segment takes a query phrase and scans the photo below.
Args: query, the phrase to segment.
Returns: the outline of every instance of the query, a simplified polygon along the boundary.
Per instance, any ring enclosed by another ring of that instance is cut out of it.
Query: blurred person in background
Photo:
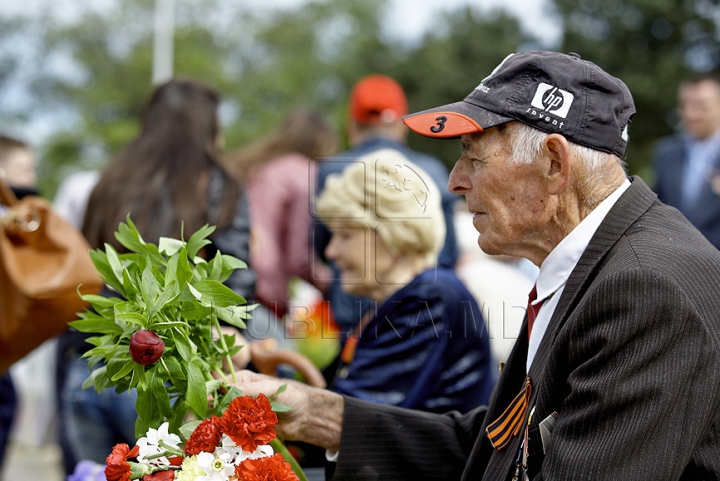
[[[306,281],[323,291],[331,275],[328,267],[319,261],[313,251],[310,237],[312,222],[311,210],[312,200],[311,186],[315,183],[317,172],[316,162],[336,153],[338,146],[337,134],[323,114],[312,109],[304,108],[291,112],[276,129],[264,137],[227,156],[227,169],[246,186],[252,222],[252,238],[250,254],[250,263],[257,276],[256,299],[281,319],[286,313],[290,297],[288,288],[291,278],[297,277]],[[247,335],[253,338],[253,333],[248,331]]]
[[[328,175],[342,172],[347,166],[369,153],[383,149],[391,149],[400,153],[427,173],[440,190],[446,231],[445,242],[439,254],[438,262],[441,267],[454,268],[458,258],[458,251],[454,228],[454,202],[458,198],[447,190],[448,174],[447,168],[437,159],[429,155],[414,151],[406,145],[407,129],[402,121],[402,116],[408,113],[407,100],[402,87],[392,78],[378,74],[373,74],[358,81],[351,91],[348,108],[349,118],[347,128],[348,139],[352,148],[339,154],[334,158],[319,165],[316,193],[322,192]],[[344,293],[339,282],[335,281],[328,288],[327,298],[330,302],[335,320],[343,333],[351,332],[370,304],[370,300]],[[323,256],[331,235],[323,224],[317,222],[314,233],[314,243],[317,254]],[[336,279],[339,271],[330,263]]]
[[[57,213],[79,230],[82,229],[85,213],[89,197],[100,177],[100,171],[80,171],[68,175],[60,184],[53,199],[53,206]],[[67,472],[71,472],[76,464],[64,426],[64,417],[61,412],[58,417],[58,430],[57,435],[63,458],[63,465]],[[64,380],[66,367],[64,363],[56,363],[55,370],[55,378],[56,386],[61,386]],[[60,389],[55,389],[55,399],[57,407],[62,405]],[[85,463],[94,464],[91,460],[85,460]],[[80,337],[78,333],[78,344]]]
[[[687,218],[716,248],[720,248],[720,77],[717,72],[692,76],[681,82],[678,92],[678,110],[682,132],[662,139],[656,145],[654,154],[655,190],[660,200],[679,209]]]
[[[100,177],[100,171],[82,171],[72,173],[65,178],[59,186],[52,203],[56,212],[78,229],[82,228],[86,208],[89,197],[98,181]]]
[[[36,187],[37,180],[35,155],[29,145],[17,139],[2,135],[0,135],[0,168],[4,177],[18,198],[28,195],[38,195]]]
[[[102,174],[88,201],[82,230],[92,248],[102,248],[107,242],[120,252],[126,252],[113,236],[118,226],[129,214],[145,240],[156,244],[161,236],[180,238],[183,222],[185,239],[205,224],[216,225],[217,229],[210,237],[212,243],[204,248],[206,258],[212,258],[217,250],[244,260],[248,259],[250,223],[246,197],[240,185],[220,164],[222,140],[218,115],[219,96],[212,88],[198,81],[187,79],[174,79],[154,89],[143,111],[141,132],[110,163]],[[87,458],[101,464],[118,441],[134,445],[135,392],[119,394],[107,389],[99,395],[93,388],[83,391],[81,386],[89,374],[87,360],[79,357],[92,347],[84,341],[87,335],[69,329],[59,340],[59,364],[67,364],[67,370],[58,387],[60,391],[62,425],[74,463]],[[225,283],[251,303],[254,297],[255,275],[251,269],[236,271]],[[72,473],[73,465],[65,467]]]
[[[36,184],[37,178],[35,169],[36,165],[35,155],[29,145],[17,139],[0,134],[0,176],[11,188],[15,195],[19,198],[29,195],[38,195]],[[0,376],[0,467],[2,467],[5,453],[10,439],[10,434],[18,402],[17,395],[10,372]],[[0,204],[0,217],[2,214],[2,208]]]
[[[377,403],[439,413],[454,410],[465,412],[487,402],[495,382],[487,333],[482,315],[473,297],[451,269],[437,266],[437,256],[445,241],[445,227],[440,192],[428,174],[396,150],[384,149],[369,154],[346,168],[342,174],[329,175],[324,189],[316,201],[316,212],[333,234],[325,254],[340,270],[340,284],[347,293],[372,299],[372,304],[346,343],[334,366],[334,377],[329,382],[330,389],[338,393]]]

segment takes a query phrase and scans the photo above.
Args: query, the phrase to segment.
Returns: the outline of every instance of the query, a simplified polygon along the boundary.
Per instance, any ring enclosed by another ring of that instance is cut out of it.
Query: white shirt
[[[626,179],[618,188],[603,201],[551,251],[540,267],[540,271],[536,282],[537,290],[537,298],[533,305],[545,300],[536,317],[530,337],[526,367],[529,372],[533,360],[569,277],[596,231],[608,213],[620,197],[630,186],[630,181]]]

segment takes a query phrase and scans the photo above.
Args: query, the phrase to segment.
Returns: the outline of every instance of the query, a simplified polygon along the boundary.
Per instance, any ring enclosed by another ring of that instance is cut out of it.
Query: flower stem
[[[218,334],[221,345],[224,352],[228,353],[228,348],[216,314],[213,310],[212,319]],[[236,374],[232,360],[229,353],[224,356],[231,374],[233,383],[237,382]]]
[[[308,479],[297,461],[287,449],[283,443],[277,438],[272,441],[269,444],[273,449],[276,453],[280,453],[286,461],[290,463],[292,469],[298,477],[300,481],[308,481]]]
[[[167,443],[161,439],[158,443],[159,447],[165,448],[165,452],[175,456],[182,456],[184,455],[183,451],[176,446]]]

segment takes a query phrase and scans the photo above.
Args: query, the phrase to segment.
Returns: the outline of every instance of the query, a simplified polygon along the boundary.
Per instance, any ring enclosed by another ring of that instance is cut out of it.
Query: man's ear
[[[552,195],[556,195],[561,192],[570,179],[572,167],[571,162],[570,146],[566,138],[559,134],[550,134],[544,142],[542,152],[546,157],[548,161],[546,167],[547,191]]]

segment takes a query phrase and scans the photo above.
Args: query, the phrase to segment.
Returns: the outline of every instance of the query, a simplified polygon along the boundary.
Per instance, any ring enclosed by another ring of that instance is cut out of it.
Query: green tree
[[[397,78],[406,89],[412,111],[463,98],[507,53],[517,50],[532,39],[521,32],[518,20],[496,11],[485,15],[470,9],[461,9],[438,18],[431,32],[412,47],[383,35],[389,0],[314,0],[291,9],[251,12],[228,0],[204,0],[196,2],[177,1],[174,61],[176,75],[194,77],[216,87],[224,99],[221,109],[227,150],[239,147],[274,128],[290,110],[307,104],[326,111],[343,132],[347,116],[346,107],[349,90],[358,78],[377,71]],[[59,55],[72,63],[77,74],[69,76],[41,73],[34,83],[34,94],[45,102],[62,107],[78,119],[54,135],[42,148],[42,191],[50,197],[63,177],[72,170],[100,167],[138,132],[142,104],[154,87],[150,83],[152,63],[153,4],[144,0],[119,0],[104,11],[87,10],[71,23],[57,23],[46,17],[41,41],[46,59]],[[458,155],[457,142],[433,142],[411,134],[411,146],[436,154],[450,167]]]
[[[274,128],[289,111],[300,106],[313,106],[326,112],[340,124],[345,119],[345,104],[349,90],[357,78],[370,72],[388,68],[398,60],[397,47],[380,40],[381,14],[387,6],[387,0],[371,0],[360,2],[349,0],[318,0],[306,4],[294,10],[282,10],[260,17],[248,16],[248,23],[254,25],[251,39],[236,38],[233,42],[237,47],[228,59],[230,69],[239,73],[227,90],[227,94],[239,111],[236,121],[226,128],[227,144],[230,148],[242,145]]]
[[[97,168],[137,134],[142,106],[151,91],[153,28],[153,10],[151,2],[136,0],[124,0],[104,13],[89,11],[71,25],[49,23],[44,36],[45,56],[49,58],[59,53],[68,56],[80,73],[76,78],[64,78],[48,74],[37,80],[42,89],[36,89],[37,95],[64,106],[78,115],[79,121],[56,133],[46,144],[42,152],[41,191],[50,197],[60,180],[70,171],[86,168]],[[222,85],[230,82],[220,62],[231,48],[215,41],[210,29],[194,20],[197,12],[179,8],[175,44],[175,66],[177,74],[194,77],[214,85]],[[199,2],[208,9],[217,2]]]
[[[720,40],[717,21],[717,2],[706,0],[583,0],[579,2],[568,0],[554,0],[565,27],[561,51],[578,53],[584,58],[590,59],[609,72],[625,81],[633,94],[637,110],[631,125],[627,157],[630,171],[652,180],[650,161],[653,144],[661,136],[671,133],[676,123],[675,111],[677,86],[683,76],[693,70],[709,70],[720,66]]]
[[[510,53],[517,51],[533,39],[523,32],[517,19],[496,9],[485,16],[467,7],[446,14],[425,38],[418,48],[388,70],[388,74],[396,78],[406,89],[410,110],[417,111],[461,100]],[[460,155],[459,143],[455,141],[438,141],[413,134],[409,136],[410,147],[434,154],[450,168]]]
[[[367,72],[386,68],[396,62],[397,48],[380,40],[381,16],[387,0],[370,0],[365,2],[320,0],[308,3],[291,10],[251,13],[232,2],[220,0],[205,0],[198,2],[178,2],[174,51],[175,75],[198,78],[218,89],[224,100],[221,110],[227,149],[238,147],[273,128],[290,110],[301,105],[312,105],[326,111],[339,121],[343,118],[344,100],[354,80]],[[67,172],[84,168],[97,168],[137,134],[142,104],[151,92],[153,13],[151,2],[140,0],[122,0],[102,13],[88,11],[71,25],[48,23],[42,39],[46,59],[59,53],[70,57],[80,74],[70,79],[48,73],[38,78],[35,93],[76,113],[80,121],[55,134],[42,149],[41,190],[50,197]]]
[[[28,23],[27,19],[8,19],[0,17],[0,45],[3,45],[0,49],[0,92],[5,92],[9,89],[17,71],[20,60],[17,55],[13,55],[13,50],[18,46],[20,34],[28,28]],[[23,117],[24,113],[15,109],[8,105],[9,100],[6,95],[0,98],[0,122],[8,122]]]

